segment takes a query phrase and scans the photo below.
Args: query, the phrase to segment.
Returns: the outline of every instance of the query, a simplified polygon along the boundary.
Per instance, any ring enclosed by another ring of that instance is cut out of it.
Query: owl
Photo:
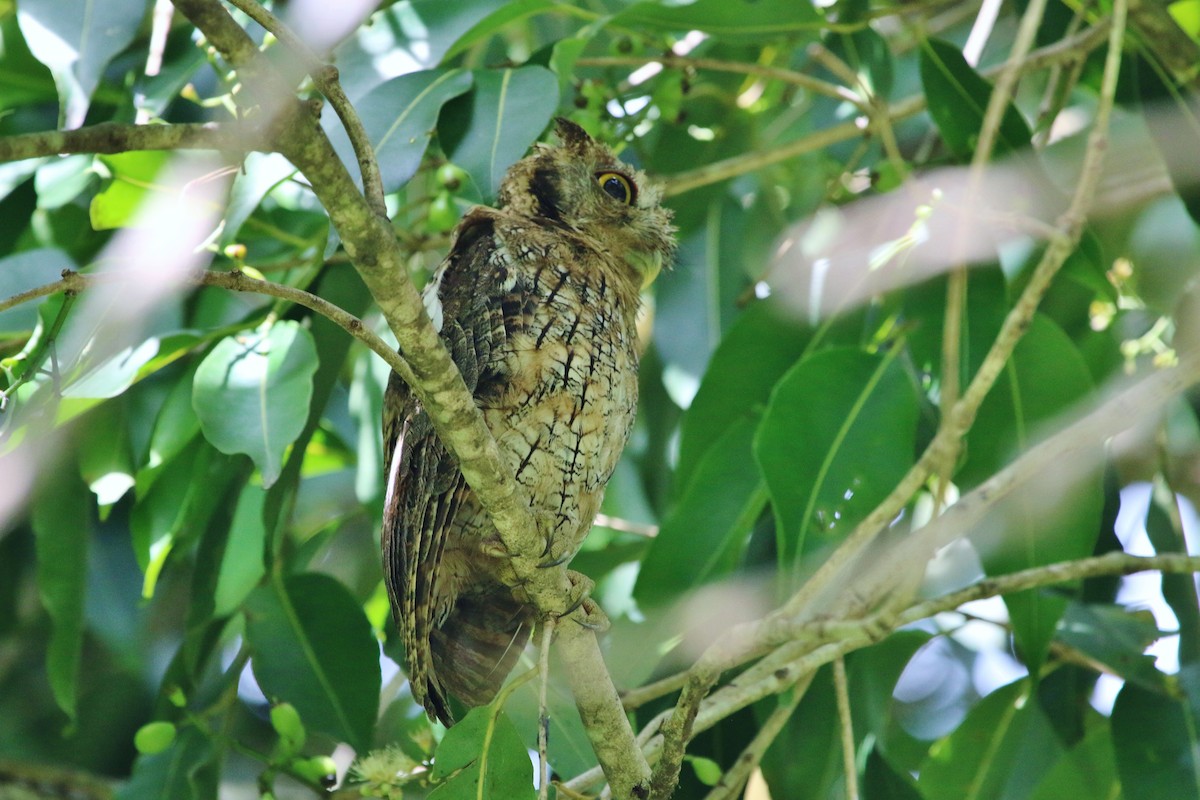
[[[509,169],[499,189],[497,208],[475,207],[466,214],[454,232],[452,247],[424,292],[425,304],[515,478],[529,500],[531,514],[545,540],[545,564],[564,563],[574,556],[589,530],[635,419],[638,389],[637,317],[640,293],[670,260],[675,246],[670,212],[660,205],[660,191],[572,121],[557,120],[558,146],[541,146]],[[384,401],[383,422],[386,480],[382,543],[385,582],[404,645],[412,693],[432,717],[452,725],[449,695],[472,707],[490,703],[522,652],[536,618],[500,579],[507,567],[499,535],[418,401],[398,376],[392,373]]]

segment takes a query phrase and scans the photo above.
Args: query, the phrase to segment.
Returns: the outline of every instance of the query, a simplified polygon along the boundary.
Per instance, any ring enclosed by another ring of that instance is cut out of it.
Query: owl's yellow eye
[[[623,174],[615,172],[600,172],[596,174],[596,179],[601,189],[607,194],[623,204],[630,205],[635,201],[635,190],[632,181]]]

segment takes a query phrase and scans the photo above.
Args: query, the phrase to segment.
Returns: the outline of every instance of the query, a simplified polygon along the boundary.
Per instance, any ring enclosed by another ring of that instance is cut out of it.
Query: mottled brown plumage
[[[558,121],[559,146],[543,146],[508,170],[495,208],[474,207],[459,224],[451,250],[425,292],[426,305],[531,506],[546,543],[545,561],[558,563],[572,558],[587,533],[633,424],[637,401],[636,317],[640,293],[669,259],[674,246],[669,212],[659,206],[659,192],[574,123]],[[448,693],[472,707],[490,702],[528,641],[533,615],[497,577],[505,572],[497,533],[408,387],[393,373],[383,407],[387,486],[382,540],[386,583],[405,646],[412,692],[432,716],[451,723]]]

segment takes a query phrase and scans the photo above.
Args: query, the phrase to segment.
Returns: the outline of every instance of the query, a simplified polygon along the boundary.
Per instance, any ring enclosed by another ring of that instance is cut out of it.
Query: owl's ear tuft
[[[593,144],[592,139],[582,127],[565,117],[557,117],[556,122],[556,133],[561,143],[565,146],[572,149],[577,149]]]

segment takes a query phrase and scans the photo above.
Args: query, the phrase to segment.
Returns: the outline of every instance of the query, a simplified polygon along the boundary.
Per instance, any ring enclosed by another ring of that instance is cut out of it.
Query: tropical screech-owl
[[[556,564],[572,558],[589,530],[634,421],[638,390],[635,322],[641,289],[651,282],[674,252],[673,229],[657,189],[574,123],[558,119],[558,146],[543,146],[510,168],[499,189],[498,208],[473,207],[456,227],[452,248],[424,292],[426,306],[520,486],[546,539],[545,561]],[[431,716],[451,724],[448,694],[474,707],[492,700],[529,638],[534,613],[498,580],[498,535],[418,401],[396,374],[391,376],[382,411],[387,481],[382,538],[385,579],[397,624],[402,634],[412,691]]]

